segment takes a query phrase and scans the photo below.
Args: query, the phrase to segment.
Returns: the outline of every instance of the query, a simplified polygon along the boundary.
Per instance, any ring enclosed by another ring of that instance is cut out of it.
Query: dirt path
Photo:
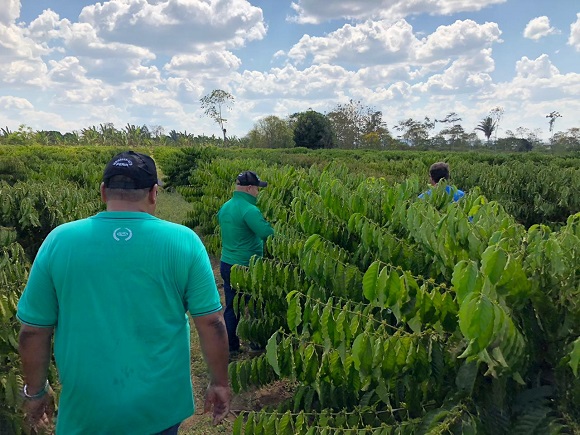
[[[192,324],[191,343],[191,355],[192,379],[195,396],[196,411],[194,415],[183,422],[180,428],[180,434],[197,435],[227,434],[232,433],[234,421],[240,411],[258,411],[269,405],[274,405],[292,396],[292,390],[287,381],[276,382],[268,386],[234,395],[231,406],[231,412],[226,421],[216,427],[212,426],[209,415],[203,415],[204,393],[209,381],[206,365],[201,355],[197,333]],[[217,286],[224,304],[223,286],[219,271],[219,259],[210,257]]]

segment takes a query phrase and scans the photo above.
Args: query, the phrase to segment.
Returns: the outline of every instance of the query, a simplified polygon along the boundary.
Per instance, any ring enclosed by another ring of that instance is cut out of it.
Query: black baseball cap
[[[116,154],[106,166],[104,171],[103,180],[105,187],[116,189],[139,189],[150,188],[156,184],[161,185],[161,183],[158,179],[157,175],[156,166],[153,160],[150,156],[132,151],[128,151]],[[132,181],[127,182],[110,180],[113,176],[121,175],[130,178]]]
[[[243,186],[249,186],[251,185],[261,187],[265,187],[269,184],[265,181],[261,181],[257,174],[252,171],[245,171],[238,175],[236,180],[236,184]]]

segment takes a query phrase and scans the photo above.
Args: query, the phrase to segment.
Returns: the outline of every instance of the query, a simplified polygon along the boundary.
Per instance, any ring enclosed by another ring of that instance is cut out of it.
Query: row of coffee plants
[[[571,433],[579,430],[580,367],[580,214],[572,214],[556,232],[545,225],[522,226],[497,201],[489,201],[476,186],[458,203],[452,203],[441,186],[423,201],[416,197],[423,187],[416,176],[400,183],[351,171],[345,163],[307,168],[272,165],[262,159],[240,158],[200,163],[189,179],[192,186],[180,189],[193,202],[188,224],[203,231],[209,251],[219,256],[220,238],[215,213],[230,196],[236,173],[246,169],[256,170],[270,185],[260,193],[259,205],[276,229],[276,234],[268,240],[264,259],[255,258],[248,267],[233,267],[231,280],[239,291],[240,337],[266,346],[266,354],[229,365],[235,392],[283,379],[291,380],[296,386],[294,397],[271,409],[241,414],[235,422],[234,433],[286,433],[291,434],[344,433]]]
[[[469,152],[457,153],[360,150],[311,150],[303,148],[295,148],[290,150],[202,147],[192,148],[152,147],[146,150],[157,159],[165,173],[168,188],[188,184],[187,177],[199,162],[206,162],[214,158],[242,158],[259,159],[269,166],[274,165],[308,169],[314,166],[322,170],[329,162],[342,162],[348,169],[349,173],[363,174],[368,177],[381,177],[392,183],[399,183],[414,175],[426,185],[428,167],[432,162],[444,160],[451,164],[453,183],[466,191],[478,186],[487,199],[499,201],[506,211],[527,227],[537,223],[547,224],[554,228],[565,223],[567,217],[580,209],[580,196],[576,194],[580,189],[580,159],[577,154],[558,155],[534,153],[515,153]],[[49,162],[58,162],[66,172],[76,170],[76,180],[87,179],[79,162],[103,161],[103,156],[110,156],[113,150],[119,152],[120,148],[96,147],[9,146],[0,148],[0,177],[9,182],[19,179]]]
[[[99,192],[99,185],[104,164],[116,151],[112,149],[91,150],[82,148],[8,147],[0,149],[0,369],[0,433],[20,433],[25,430],[21,408],[22,381],[18,351],[18,333],[20,326],[16,318],[16,306],[27,279],[30,266],[43,240],[50,231],[60,224],[91,215],[102,209]],[[50,381],[58,394],[58,382],[55,368],[53,363],[50,370]]]
[[[168,185],[185,185],[185,170],[196,167],[197,162],[215,158],[259,159],[267,166],[286,166],[309,169],[313,166],[321,170],[331,162],[338,162],[346,166],[350,174],[362,174],[367,177],[380,177],[391,183],[398,183],[415,176],[423,184],[427,184],[429,166],[435,161],[448,161],[451,166],[452,183],[467,191],[479,187],[487,199],[500,202],[506,211],[526,227],[540,223],[556,228],[565,223],[568,216],[580,210],[580,163],[579,155],[521,154],[414,152],[408,151],[402,152],[330,150],[310,150],[304,149],[280,150],[227,149],[207,148],[203,150],[190,148],[170,156],[181,163],[177,165],[175,161],[166,161],[164,167],[171,172]],[[181,171],[172,171],[178,167]],[[197,186],[197,180],[191,181]]]

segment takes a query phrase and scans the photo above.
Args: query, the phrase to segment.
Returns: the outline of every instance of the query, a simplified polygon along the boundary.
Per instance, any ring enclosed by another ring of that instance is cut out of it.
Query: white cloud
[[[17,12],[6,14],[5,10],[5,19],[0,19],[0,55],[4,63],[16,59],[28,59],[37,58],[48,53],[48,49],[43,41],[39,42],[29,37],[29,33],[25,27],[17,26],[14,22],[18,16],[12,17]],[[20,12],[20,3],[18,2],[18,6],[17,11]],[[8,7],[9,9],[14,6],[9,2]],[[0,9],[0,17],[2,14],[1,7]]]
[[[15,109],[33,109],[34,106],[27,99],[18,97],[6,96],[0,96],[0,109],[4,110]]]
[[[111,0],[84,7],[79,18],[80,22],[90,24],[104,42],[116,42],[145,47],[158,52],[172,54],[211,46],[240,47],[249,41],[262,39],[267,32],[261,9],[251,5],[247,0],[227,0],[217,1],[185,0],[181,1],[163,0],[150,1],[144,0]]]
[[[39,60],[16,60],[6,63],[0,63],[0,89],[3,88],[11,89],[23,85],[29,85],[35,87],[45,87],[49,84],[46,81],[46,74],[48,70],[45,63]]]
[[[479,24],[471,20],[457,20],[452,25],[438,27],[435,31],[425,39],[417,51],[416,56],[418,60],[435,59],[439,59],[443,57],[461,55],[480,50],[489,47],[495,42],[502,42],[500,38],[501,32],[496,23],[487,22],[483,24]]]
[[[149,49],[134,45],[117,42],[104,42],[98,35],[95,29],[91,25],[84,23],[66,23],[61,30],[63,41],[68,53],[85,58],[92,58],[114,60],[131,58],[146,61],[151,61],[157,57]]]
[[[357,68],[375,65],[392,65],[400,63],[411,64],[425,64],[431,62],[440,62],[443,58],[464,55],[489,47],[495,42],[500,42],[501,31],[496,23],[479,24],[471,20],[457,21],[451,25],[438,27],[432,34],[420,41],[414,34],[412,26],[403,19],[393,23],[386,21],[368,21],[355,25],[346,24],[341,28],[323,37],[304,36],[288,51],[288,58],[300,63],[310,60],[316,64],[332,63],[345,66],[353,65]]]
[[[304,70],[299,70],[289,64],[284,67],[272,69],[268,72],[252,71],[244,71],[236,80],[237,93],[242,98],[284,98],[304,100],[306,97],[311,102],[318,99],[325,100],[335,98],[337,90],[351,87],[355,87],[359,84],[355,74],[335,65],[314,65]]]
[[[70,22],[67,20],[60,20],[59,15],[51,10],[46,10],[29,24],[27,31],[30,37],[37,41],[46,41],[50,39],[54,39],[60,37],[60,29],[63,24],[70,26]]]
[[[521,58],[521,60],[516,63],[516,76],[526,78],[528,77],[545,78],[549,79],[559,74],[558,70],[551,62],[545,53],[534,60],[531,60],[525,56]]]
[[[545,108],[553,107],[549,110],[559,110],[564,114],[565,107],[571,115],[576,113],[571,107],[580,107],[580,73],[570,73],[562,74],[551,62],[548,56],[544,54],[533,60],[523,57],[516,65],[516,76],[510,81],[494,85],[494,91],[487,96],[493,101],[503,101],[507,107],[506,112],[510,111],[522,115],[521,107],[526,107],[525,118],[533,117],[527,107],[537,106]]]
[[[580,13],[578,13],[577,16],[577,20],[573,23],[571,24],[570,29],[570,35],[568,40],[568,44],[574,47],[578,51],[580,51]]]
[[[577,118],[576,114],[580,112],[580,74],[576,73],[561,74],[552,64],[545,54],[534,60],[523,58],[517,65],[518,73],[512,80],[497,84],[493,86],[493,91],[481,96],[482,107],[490,108],[497,106],[499,101],[505,110],[505,116],[502,122],[503,127],[500,132],[500,136],[508,129],[514,130],[521,125],[533,130],[538,128],[547,130],[548,125],[545,115],[554,110],[560,111],[563,116],[559,125],[562,130],[577,126]]]
[[[20,0],[2,0],[2,7],[0,7],[0,26],[4,25],[7,26],[15,22],[15,21],[20,15],[20,11],[21,5]]]
[[[48,75],[55,83],[65,83],[72,86],[76,84],[86,84],[86,69],[81,66],[79,61],[76,57],[68,56],[59,61],[50,61],[49,64],[50,70]]]
[[[242,60],[229,51],[221,50],[223,51],[214,51],[197,54],[185,54],[173,56],[169,63],[165,65],[163,69],[174,74],[192,74],[221,72],[223,74],[236,70],[241,66]]]
[[[317,24],[335,19],[344,19],[363,20],[370,19],[385,19],[393,21],[412,15],[426,14],[435,15],[448,15],[459,12],[477,11],[494,4],[500,4],[508,0],[489,0],[485,2],[479,2],[471,0],[344,0],[333,0],[331,8],[327,2],[317,0],[300,0],[291,3],[291,7],[297,14],[288,19],[304,24]]]
[[[101,106],[108,103],[116,93],[115,89],[109,86],[99,86],[95,84],[95,85],[88,87],[72,89],[65,89],[58,101],[61,104],[69,104],[75,106],[91,105],[93,104]]]
[[[5,60],[38,58],[40,56],[49,53],[47,48],[44,44],[39,43],[28,37],[25,29],[14,24],[0,24],[0,56]]]
[[[199,104],[199,99],[203,96],[204,88],[199,82],[198,80],[194,80],[187,78],[171,77],[166,82],[167,89],[171,92],[173,98],[183,104]]]
[[[560,33],[560,31],[550,25],[550,19],[546,16],[542,16],[530,20],[526,26],[523,34],[525,38],[536,40],[538,40],[546,36]]]
[[[358,65],[386,64],[403,60],[409,57],[409,53],[418,42],[414,35],[411,25],[402,20],[395,23],[390,23],[386,21],[369,21],[353,26],[348,24],[324,37],[311,37],[307,35],[303,36],[298,43],[293,46],[288,53],[288,57],[299,62],[303,61],[310,57],[314,58],[312,63],[323,63],[336,62],[343,63],[354,62]]]
[[[492,83],[489,73],[493,71],[495,65],[491,53],[491,49],[485,49],[480,51],[477,55],[467,57],[462,57],[452,63],[443,73],[430,76],[424,84],[420,88],[424,91],[435,93],[469,93]]]
[[[387,83],[412,80],[416,73],[412,71],[410,65],[402,65],[388,66],[380,65],[378,66],[374,66],[363,68],[357,71],[357,75],[361,81],[365,86],[370,87],[383,86]]]
[[[142,89],[137,87],[132,87],[130,101],[127,102],[132,105],[134,104],[143,108],[153,109],[155,111],[160,109],[165,110],[179,110],[181,107],[179,103],[173,99],[167,90],[163,90],[155,88]]]

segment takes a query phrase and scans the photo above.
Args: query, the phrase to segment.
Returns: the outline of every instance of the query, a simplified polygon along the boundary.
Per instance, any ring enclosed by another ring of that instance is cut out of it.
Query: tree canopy
[[[231,110],[234,101],[234,97],[226,91],[220,89],[216,89],[209,94],[201,98],[200,101],[202,109],[205,109],[204,113],[216,122],[220,127],[223,134],[224,142],[227,141],[225,124],[227,120],[223,116],[223,110]]]
[[[288,121],[282,119],[276,116],[267,116],[267,117],[260,119],[249,132],[247,137],[252,147],[265,148],[290,148],[294,146],[294,141],[292,129],[290,127]]]
[[[482,131],[484,134],[488,143],[490,140],[490,138],[496,128],[496,123],[491,116],[488,116],[482,120],[475,128],[475,130]]]
[[[330,148],[334,147],[333,133],[331,124],[328,118],[324,115],[313,110],[307,110],[309,111],[297,113],[291,116],[294,127],[294,142],[297,147],[304,147],[313,149],[326,148]]]

